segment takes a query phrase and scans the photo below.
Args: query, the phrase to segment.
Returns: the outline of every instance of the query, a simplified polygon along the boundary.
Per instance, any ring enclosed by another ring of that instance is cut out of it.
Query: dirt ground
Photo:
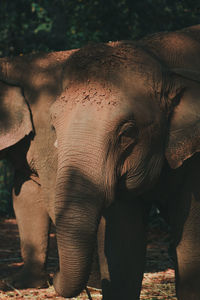
[[[173,266],[168,256],[169,240],[169,235],[166,229],[161,229],[157,226],[149,228],[148,239],[147,259],[146,270],[144,276],[142,290],[140,299],[156,300],[158,299],[163,300],[168,299],[173,300],[178,298],[175,297],[174,278],[174,273]],[[6,278],[10,274],[17,271],[22,265],[22,261],[20,256],[19,241],[19,235],[15,219],[0,219],[0,279]],[[32,299],[30,300],[55,299],[60,300],[65,298],[57,296],[52,286],[45,289],[37,289],[17,290],[10,286],[11,291],[5,292],[0,291],[0,299]],[[48,262],[48,271],[53,275],[57,261],[55,233],[51,233],[50,250]],[[101,292],[98,290],[88,288],[87,292],[85,290],[80,296],[72,299],[83,300],[89,299],[100,300],[101,298]],[[89,291],[91,298],[86,293]]]

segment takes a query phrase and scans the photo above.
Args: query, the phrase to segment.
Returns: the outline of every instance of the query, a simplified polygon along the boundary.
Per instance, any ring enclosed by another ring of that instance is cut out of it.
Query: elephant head
[[[193,152],[198,150],[199,142],[192,143],[184,157],[175,156],[183,142],[177,134],[177,141],[173,141],[174,131],[180,124],[187,127],[187,122],[182,122],[185,118],[187,113],[184,107],[191,97],[195,100],[196,94],[190,80],[184,80],[172,72],[153,55],[148,52],[145,48],[130,42],[118,42],[83,48],[70,57],[63,71],[63,91],[51,108],[52,123],[56,130],[58,150],[58,168],[55,207],[57,235],[60,263],[60,269],[54,280],[55,289],[66,298],[78,294],[87,282],[98,225],[103,208],[108,206],[117,199],[118,191],[126,190],[132,196],[140,194],[146,189],[152,186],[159,176],[165,156],[172,166],[176,167]],[[194,116],[195,106],[192,103],[191,107],[194,111],[190,113],[190,117]],[[191,130],[196,122],[195,118],[191,122]],[[193,97],[189,91],[188,86],[194,91]],[[184,113],[179,119],[179,109]]]

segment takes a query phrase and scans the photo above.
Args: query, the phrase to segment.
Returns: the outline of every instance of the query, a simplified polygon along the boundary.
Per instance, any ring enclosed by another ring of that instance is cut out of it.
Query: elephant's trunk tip
[[[86,285],[86,284],[75,286],[70,285],[64,280],[61,279],[60,272],[56,273],[53,280],[53,284],[56,292],[63,297],[68,298],[72,298],[77,296],[82,292]]]

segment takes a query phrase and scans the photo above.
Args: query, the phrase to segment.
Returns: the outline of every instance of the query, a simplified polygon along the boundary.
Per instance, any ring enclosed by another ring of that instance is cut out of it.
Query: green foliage
[[[0,55],[4,56],[43,50],[61,50],[74,48],[82,46],[90,41],[95,42],[101,42],[114,40],[139,38],[149,33],[160,31],[177,29],[195,24],[200,23],[200,5],[198,0],[139,0],[137,1],[127,0],[34,0],[36,1],[23,0],[12,1],[6,0],[0,0]]]
[[[4,0],[0,0],[0,56],[16,55],[26,53],[41,51],[62,50],[80,47],[90,42],[105,42],[113,40],[130,39],[139,38],[147,34],[159,31],[173,30],[200,23],[200,5],[198,0],[110,0]],[[0,166],[0,212],[4,212],[8,211],[11,196],[10,187],[12,180],[11,172],[4,161]]]

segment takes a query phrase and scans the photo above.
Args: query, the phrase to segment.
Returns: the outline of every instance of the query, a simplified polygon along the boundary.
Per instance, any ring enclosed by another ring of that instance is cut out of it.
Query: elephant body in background
[[[1,128],[0,145],[2,152],[14,162],[16,171],[14,191],[14,205],[19,225],[23,257],[25,262],[22,278],[37,278],[36,274],[42,274],[38,281],[44,282],[44,271],[49,223],[50,217],[56,226],[59,260],[59,269],[54,278],[54,285],[57,292],[67,298],[79,294],[86,284],[89,276],[93,254],[99,228],[99,255],[104,299],[138,299],[140,291],[144,267],[146,240],[146,224],[149,208],[153,200],[157,202],[161,210],[167,210],[167,217],[173,229],[177,258],[176,274],[177,282],[177,292],[179,300],[199,299],[200,254],[197,250],[199,245],[199,189],[198,185],[199,161],[200,137],[199,123],[200,119],[199,83],[200,57],[200,28],[198,26],[176,32],[157,34],[136,42],[118,42],[88,46],[75,51],[0,60],[1,99],[0,106],[0,122]]]
[[[53,203],[57,168],[57,150],[54,144],[56,140],[55,133],[51,126],[50,121],[49,108],[60,91],[61,87],[61,78],[62,66],[69,56],[74,51],[67,51],[58,53],[26,55],[14,58],[2,58],[0,61],[0,72],[4,79],[0,83],[0,110],[1,134],[0,139],[1,157],[11,161],[15,171],[13,191],[13,204],[19,229],[21,244],[21,252],[24,262],[24,266],[21,272],[13,278],[12,284],[19,288],[21,287],[42,286],[47,283],[48,277],[45,272],[45,266],[48,247],[48,237],[50,222],[50,217],[54,222],[54,207]]]

